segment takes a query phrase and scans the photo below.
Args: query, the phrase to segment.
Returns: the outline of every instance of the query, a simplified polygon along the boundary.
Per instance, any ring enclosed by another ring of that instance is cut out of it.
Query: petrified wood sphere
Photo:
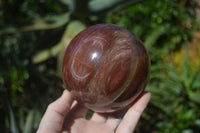
[[[62,65],[62,75],[63,81],[66,87],[71,93],[74,98],[79,102],[85,106],[97,112],[111,112],[119,110],[129,106],[140,95],[144,89],[146,84],[150,66],[149,59],[148,55],[141,41],[134,35],[128,31],[122,28],[115,25],[102,24],[93,26],[83,31],[76,36],[70,43],[64,55]]]

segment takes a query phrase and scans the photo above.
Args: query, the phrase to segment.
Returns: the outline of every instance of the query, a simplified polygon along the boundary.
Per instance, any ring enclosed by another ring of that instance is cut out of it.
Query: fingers
[[[71,128],[74,123],[76,119],[83,118],[85,118],[87,112],[87,108],[86,108],[83,106],[77,103],[76,102],[76,106],[75,104],[74,106],[66,116],[64,122],[62,129],[62,131],[71,131]]]
[[[151,98],[151,94],[148,92],[146,93],[144,93],[140,99],[131,107],[125,115],[121,122],[116,130],[116,133],[132,133],[134,130],[142,113],[146,107],[149,102]]]
[[[73,133],[113,133],[113,130],[108,126],[104,123],[95,122],[95,121],[88,120],[81,118],[80,119],[76,119],[71,131]]]
[[[62,96],[54,102],[49,105],[40,123],[37,133],[55,132],[56,133],[60,132],[62,130],[63,120],[64,122],[64,117],[69,111],[73,101],[73,98],[72,98],[70,93],[66,90],[64,90]]]
[[[78,119],[76,119],[71,131],[73,133],[114,133],[114,130],[117,125],[116,121],[113,121],[115,120],[111,118],[111,120],[109,120],[109,123],[104,123],[96,122],[91,120],[87,120],[82,118]]]
[[[106,123],[114,132],[116,128],[119,124],[121,120],[119,119],[114,118],[112,117],[108,117]]]
[[[94,113],[94,114],[91,119],[92,122],[96,122],[100,124],[104,124],[108,126],[106,127],[109,127],[109,130],[115,131],[116,127],[119,125],[120,121],[121,120],[114,117],[109,116],[104,114]]]
[[[106,122],[106,118],[107,120],[106,116],[100,115],[102,114],[94,113],[91,119],[93,121],[98,122],[102,122],[102,123]]]

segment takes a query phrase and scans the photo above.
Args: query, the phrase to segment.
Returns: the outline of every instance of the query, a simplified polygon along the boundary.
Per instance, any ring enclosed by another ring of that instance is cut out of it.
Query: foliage
[[[200,131],[199,119],[200,115],[198,111],[199,107],[200,88],[199,84],[200,80],[199,76],[200,74],[200,67],[198,62],[199,56],[198,45],[199,45],[198,41],[194,44],[190,43],[193,31],[195,28],[195,12],[192,8],[193,2],[185,0],[180,2],[175,0],[151,1],[147,1],[127,9],[117,14],[111,14],[107,19],[107,23],[115,23],[132,30],[137,36],[142,39],[151,57],[152,64],[151,71],[151,77],[147,88],[152,94],[151,106],[144,116],[147,120],[143,120],[144,123],[149,130],[143,130],[138,128],[138,131],[145,132],[150,130],[153,132],[168,132],[172,133],[183,132],[192,133]],[[196,47],[192,49],[187,47],[192,47],[192,45],[196,45]],[[145,122],[153,121],[153,124],[145,123]],[[156,121],[152,116],[157,117]],[[156,113],[152,112],[154,109]],[[188,48],[190,52],[187,51]],[[142,125],[138,127],[145,126]]]
[[[27,133],[36,131],[40,120],[48,104],[54,100],[61,94],[63,86],[60,76],[60,66],[62,59],[63,52],[72,38],[79,32],[88,26],[99,23],[113,23],[128,29],[138,36],[144,43],[151,57],[151,74],[149,82],[146,89],[152,93],[152,98],[151,102],[138,125],[136,132],[152,132],[156,133],[165,132],[175,133],[179,132],[186,133],[191,133],[200,132],[200,115],[199,111],[200,97],[200,66],[199,62],[200,54],[200,41],[199,32],[193,32],[199,28],[195,18],[195,13],[196,3],[192,0],[164,0],[160,1],[152,0],[109,0],[62,0],[56,1],[44,0],[36,1],[28,0],[24,1],[16,0],[9,0],[5,1],[0,1],[0,21],[0,51],[0,128],[2,132],[22,132]]]
[[[191,47],[190,41],[196,24],[195,21],[195,12],[192,7],[193,3],[190,1],[179,1],[173,0],[155,1],[147,1],[129,8],[128,9],[117,14],[111,14],[106,21],[109,23],[115,23],[132,30],[137,36],[143,40],[146,47],[150,54],[152,63],[150,81],[146,89],[152,93],[151,105],[148,109],[147,113],[144,115],[142,123],[137,130],[141,132],[151,131],[152,132],[168,132],[172,133],[183,132],[192,133],[200,131],[199,120],[200,122],[199,106],[200,88],[199,84],[200,80],[199,76],[200,74],[200,67],[198,62],[199,56],[198,57],[199,52],[197,46],[199,45],[198,41],[195,43],[197,51],[193,51],[187,52],[188,47]],[[139,128],[145,125],[146,126],[145,130]],[[191,56],[191,53],[196,54],[196,56]],[[152,124],[146,123],[153,120]]]

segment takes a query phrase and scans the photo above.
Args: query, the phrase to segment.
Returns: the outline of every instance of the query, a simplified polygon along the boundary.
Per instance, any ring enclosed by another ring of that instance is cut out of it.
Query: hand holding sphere
[[[56,132],[54,133],[67,132],[79,133],[82,132],[107,132],[126,133],[133,132],[141,115],[151,98],[151,94],[149,93],[143,92],[146,84],[149,73],[150,64],[148,55],[142,43],[135,35],[124,29],[115,25],[110,25],[105,24],[93,26],[79,33],[70,43],[64,55],[62,65],[62,75],[63,81],[67,89],[63,93],[63,95],[54,102],[49,105],[40,123],[37,133]],[[85,118],[88,108],[95,111],[90,120],[86,120]],[[78,104],[72,105],[74,99],[78,101]],[[127,112],[123,114],[125,110]]]

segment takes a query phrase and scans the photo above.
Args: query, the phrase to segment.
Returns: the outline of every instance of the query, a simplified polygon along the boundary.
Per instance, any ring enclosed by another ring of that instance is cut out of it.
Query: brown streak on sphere
[[[128,31],[122,28],[115,25],[102,24],[93,26],[83,31],[76,36],[70,43],[64,55],[62,65],[62,75],[63,81],[66,87],[72,94],[74,98],[87,107],[97,112],[111,112],[123,109],[133,103],[136,98],[141,94],[145,87],[149,73],[150,64],[148,55],[141,41],[134,35]]]

